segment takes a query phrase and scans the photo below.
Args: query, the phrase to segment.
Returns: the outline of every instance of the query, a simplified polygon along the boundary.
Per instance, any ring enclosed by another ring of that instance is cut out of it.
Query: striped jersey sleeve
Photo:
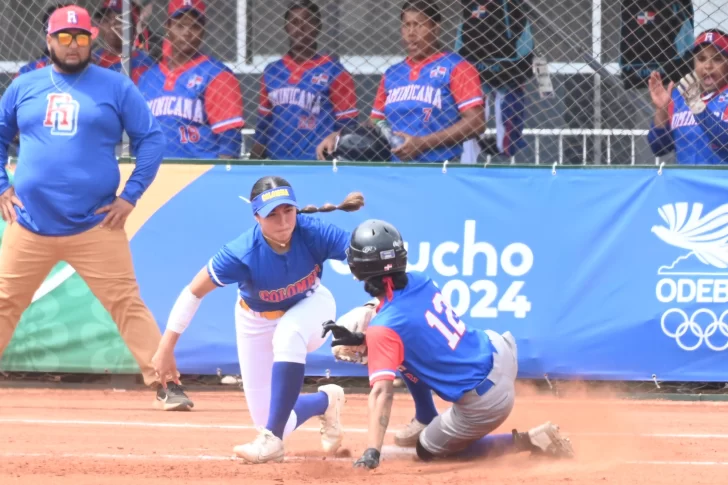
[[[482,90],[479,74],[473,65],[466,61],[461,61],[453,70],[451,78],[451,90],[460,112],[462,112],[475,107],[484,105],[484,94]]]
[[[404,359],[404,348],[403,343],[399,335],[391,328],[384,326],[371,326],[366,333],[366,342],[368,350],[368,367],[370,386],[380,380],[394,380],[398,369]]]

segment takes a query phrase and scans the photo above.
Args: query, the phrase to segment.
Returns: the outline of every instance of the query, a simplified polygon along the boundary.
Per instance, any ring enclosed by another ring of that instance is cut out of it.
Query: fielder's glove
[[[334,357],[338,360],[363,364],[367,364],[367,349],[365,341],[365,333],[369,323],[376,313],[377,299],[373,299],[362,306],[356,307],[338,319],[337,322],[328,321],[323,324],[322,338],[325,338],[328,332],[332,332],[333,338],[331,345]]]
[[[684,98],[686,103],[694,115],[697,115],[703,112],[706,108],[706,103],[702,100],[703,90],[701,82],[695,73],[690,73],[683,77],[679,82],[677,88],[680,93]]]
[[[374,469],[379,466],[380,456],[380,452],[374,448],[368,448],[364,453],[361,458],[354,463],[354,468],[361,468]]]

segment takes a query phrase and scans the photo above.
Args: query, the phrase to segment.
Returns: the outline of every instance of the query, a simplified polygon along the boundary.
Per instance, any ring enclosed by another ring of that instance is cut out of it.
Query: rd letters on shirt
[[[44,123],[44,127],[49,127],[52,135],[63,136],[72,136],[76,134],[78,126],[79,102],[73,99],[71,95],[67,93],[50,93],[47,97],[48,101]]]

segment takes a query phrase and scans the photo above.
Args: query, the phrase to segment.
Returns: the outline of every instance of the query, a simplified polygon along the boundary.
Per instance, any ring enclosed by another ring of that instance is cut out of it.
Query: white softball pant
[[[326,287],[320,284],[313,294],[294,305],[278,320],[269,320],[244,309],[236,301],[235,316],[238,354],[244,393],[253,422],[256,427],[263,427],[267,424],[271,400],[272,370],[273,362],[291,362],[305,364],[307,354],[320,348],[326,339],[321,337],[323,323],[328,320],[335,320],[336,308],[334,297]],[[296,426],[294,415],[285,426],[284,436],[290,433]]]

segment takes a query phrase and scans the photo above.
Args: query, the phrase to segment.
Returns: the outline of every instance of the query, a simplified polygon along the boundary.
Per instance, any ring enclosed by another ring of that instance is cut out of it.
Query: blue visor
[[[262,217],[266,217],[277,207],[284,204],[288,204],[298,208],[298,205],[292,187],[276,187],[263,192],[256,197],[251,201],[253,212],[253,214],[257,214]]]

